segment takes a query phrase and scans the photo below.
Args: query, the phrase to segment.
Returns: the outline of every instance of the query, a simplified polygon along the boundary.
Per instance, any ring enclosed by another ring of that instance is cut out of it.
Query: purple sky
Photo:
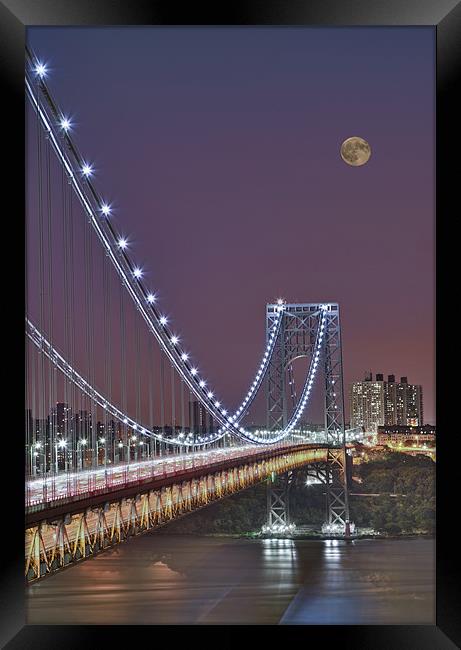
[[[116,225],[130,237],[132,257],[145,268],[150,285],[159,293],[162,305],[213,386],[229,404],[238,402],[254,370],[263,343],[265,304],[281,296],[292,302],[339,301],[341,308],[346,390],[367,371],[408,376],[408,381],[424,385],[425,420],[434,423],[434,30],[430,28],[295,28],[29,28],[29,43],[50,68],[49,86],[60,106],[72,115],[77,146],[96,167],[96,187],[116,208]],[[373,154],[368,164],[356,169],[345,164],[338,153],[342,140],[356,134],[369,141]]]

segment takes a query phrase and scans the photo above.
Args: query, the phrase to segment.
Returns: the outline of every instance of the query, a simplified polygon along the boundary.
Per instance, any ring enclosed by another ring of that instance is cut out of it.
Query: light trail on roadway
[[[200,467],[204,467],[221,460],[256,454],[262,452],[261,448],[250,444],[223,449],[210,449],[189,454],[170,455],[139,461],[103,466],[77,472],[63,472],[29,480],[26,484],[26,506],[50,505],[57,501],[78,496],[84,496],[98,490],[120,486],[124,486],[148,478],[157,478]]]

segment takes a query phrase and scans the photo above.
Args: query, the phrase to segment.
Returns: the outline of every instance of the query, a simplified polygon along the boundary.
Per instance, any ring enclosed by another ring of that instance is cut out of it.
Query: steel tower
[[[347,538],[350,534],[350,527],[347,482],[344,412],[344,395],[339,305],[335,303],[285,303],[280,332],[268,370],[267,383],[267,426],[269,430],[283,429],[287,425],[288,417],[287,411],[288,401],[286,376],[290,371],[292,362],[298,357],[310,357],[314,349],[316,334],[322,313],[326,315],[325,330],[325,340],[322,360],[324,372],[324,420],[326,439],[328,446],[328,460],[321,472],[326,483],[327,505],[327,520],[324,528],[326,532],[343,532]],[[280,498],[281,493],[288,495],[288,476],[286,478],[287,486],[283,487],[283,477],[279,478],[277,485],[268,482],[268,526],[273,519],[274,507],[278,507],[277,517],[288,522],[288,513],[280,514],[280,503],[288,500]],[[279,313],[280,304],[266,304],[266,340]]]

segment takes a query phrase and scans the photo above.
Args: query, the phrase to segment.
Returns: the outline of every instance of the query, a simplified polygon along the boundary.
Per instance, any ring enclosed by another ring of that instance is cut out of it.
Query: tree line
[[[396,452],[383,452],[378,456],[353,468],[353,479],[349,491],[356,493],[382,495],[375,497],[350,496],[350,518],[358,528],[371,528],[380,533],[389,534],[408,534],[433,533],[435,529],[435,462],[425,456],[412,456]],[[265,482],[209,505],[204,509],[170,524],[164,529],[164,533],[227,534],[251,534],[259,531],[266,520],[267,496]],[[290,491],[290,510],[291,520],[298,525],[311,525],[319,529],[326,518],[325,501],[325,486],[321,484],[306,485],[306,470],[298,470],[294,475]],[[390,494],[400,495],[391,498]]]

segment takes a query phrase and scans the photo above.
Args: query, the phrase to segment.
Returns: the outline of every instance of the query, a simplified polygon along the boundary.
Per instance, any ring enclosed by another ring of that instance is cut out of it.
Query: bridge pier
[[[268,535],[285,535],[294,532],[295,525],[291,522],[289,506],[289,493],[294,473],[290,471],[277,476],[273,474],[267,479],[267,518],[266,523],[262,529],[262,533]]]
[[[326,536],[344,537],[346,539],[351,538],[351,523],[349,518],[348,495],[348,482],[347,475],[348,457],[344,448],[334,449],[328,449],[328,459],[324,470],[326,494],[326,520],[322,527],[322,533]]]
[[[335,537],[340,537],[346,540],[352,538],[355,526],[346,515],[345,491],[344,485],[347,480],[343,475],[343,467],[347,467],[351,462],[347,455],[343,465],[342,449],[328,449],[326,460],[312,466],[308,473],[313,476],[325,486],[325,520],[321,527],[322,536],[326,538]],[[294,475],[293,470],[276,476],[272,475],[267,479],[267,515],[266,522],[261,529],[262,535],[275,537],[295,534],[296,524],[293,520],[290,511],[290,489],[293,483]]]

